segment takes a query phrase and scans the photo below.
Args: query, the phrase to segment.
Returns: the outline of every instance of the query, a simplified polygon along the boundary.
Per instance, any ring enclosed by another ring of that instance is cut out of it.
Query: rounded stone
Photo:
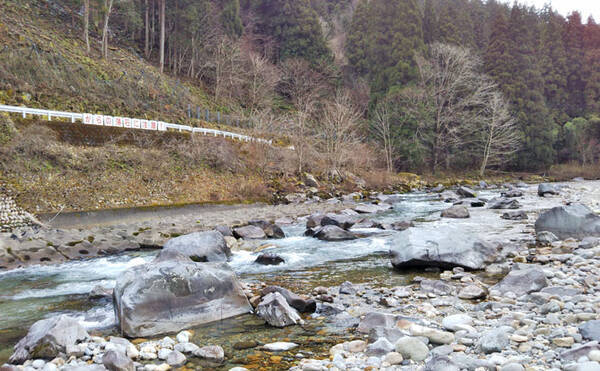
[[[396,342],[395,347],[396,352],[400,353],[403,357],[407,359],[411,359],[415,361],[421,361],[427,358],[429,352],[429,348],[422,342],[418,339],[414,337],[403,337]]]

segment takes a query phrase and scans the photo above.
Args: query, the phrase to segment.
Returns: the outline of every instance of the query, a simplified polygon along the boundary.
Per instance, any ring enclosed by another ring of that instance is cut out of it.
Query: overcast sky
[[[558,11],[562,15],[566,16],[573,11],[576,10],[580,11],[584,22],[587,21],[589,14],[593,16],[597,23],[600,21],[600,0],[520,0],[517,2],[529,5],[533,5],[541,9],[546,3],[550,3],[554,9]],[[515,1],[512,0],[502,0],[511,4]]]

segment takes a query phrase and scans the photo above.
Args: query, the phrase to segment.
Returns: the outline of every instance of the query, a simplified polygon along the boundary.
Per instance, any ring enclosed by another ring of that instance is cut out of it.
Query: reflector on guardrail
[[[96,125],[103,125],[103,116],[101,115],[94,115],[93,122]]]
[[[89,125],[93,124],[93,115],[91,114],[86,113],[84,114],[83,115],[83,121],[82,119],[83,124],[85,124]]]

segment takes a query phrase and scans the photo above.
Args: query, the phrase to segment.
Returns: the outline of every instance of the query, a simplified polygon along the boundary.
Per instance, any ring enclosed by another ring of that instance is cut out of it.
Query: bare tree
[[[386,168],[389,173],[393,170],[393,166],[395,147],[395,138],[392,131],[393,130],[392,119],[393,121],[391,102],[386,99],[378,104],[374,112],[373,118],[371,121],[371,129],[375,137],[379,142],[383,148],[386,162]]]
[[[108,58],[108,32],[109,20],[113,5],[113,0],[105,0],[104,5],[104,17],[102,37],[102,54],[103,58]]]
[[[150,9],[149,0],[144,0],[144,9],[145,13],[144,20],[145,27],[144,40],[144,54],[147,59],[150,57]]]
[[[319,123],[317,134],[321,140],[322,149],[329,167],[330,175],[334,176],[339,174],[343,164],[349,155],[360,142],[359,129],[361,114],[360,109],[353,105],[349,93],[344,91],[339,90],[336,95],[334,100],[326,103],[323,109],[323,116]]]
[[[212,77],[214,81],[214,92],[216,101],[222,99],[226,93],[229,98],[235,93],[240,93],[242,82],[242,62],[239,44],[227,37],[222,37],[217,43],[215,48],[211,56],[211,60],[208,67],[211,71]]]
[[[84,39],[86,43],[86,50],[89,55],[90,51],[89,30],[89,22],[90,4],[90,0],[84,0],[84,11],[83,15],[84,35]]]
[[[481,65],[480,60],[467,49],[457,46],[435,43],[430,47],[430,57],[417,56],[416,58],[420,79],[419,84],[424,93],[423,97],[429,109],[420,119],[421,123],[425,127],[423,131],[423,138],[430,149],[431,157],[431,169],[434,173],[438,170],[440,162],[444,159],[448,160],[448,156],[451,150],[460,146],[469,132],[465,128],[475,125],[480,120],[481,112],[495,86],[485,75],[479,72]]]
[[[296,157],[298,173],[302,174],[306,161],[306,156],[315,142],[314,121],[314,115],[317,110],[317,106],[322,97],[327,94],[327,77],[309,67],[309,63],[304,60],[298,59],[289,59],[282,64],[282,76],[278,88],[281,93],[289,98],[293,103],[296,110],[294,114],[290,117],[290,125],[288,125],[288,134],[292,143]]]
[[[279,73],[277,69],[268,59],[253,52],[249,52],[247,56],[247,96],[245,100],[249,109],[253,112],[264,108],[270,105],[275,92],[275,88],[279,80]]]
[[[159,40],[160,48],[160,72],[162,73],[164,72],[165,56],[165,34],[166,4],[166,0],[159,0],[159,4],[160,8],[159,12],[160,24],[160,42]]]
[[[489,95],[488,102],[485,106],[485,115],[482,121],[483,125],[473,128],[480,133],[477,144],[482,152],[482,157],[480,171],[480,175],[483,176],[486,168],[491,165],[497,165],[505,161],[507,157],[514,153],[519,149],[520,143],[516,121],[511,115],[508,102],[504,98],[500,92],[495,92]]]

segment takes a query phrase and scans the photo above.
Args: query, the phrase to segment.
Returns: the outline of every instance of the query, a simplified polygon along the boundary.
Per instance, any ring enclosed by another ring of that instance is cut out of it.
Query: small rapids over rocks
[[[330,348],[339,343],[364,337],[351,329],[356,327],[361,313],[366,313],[369,306],[395,308],[401,300],[436,298],[440,294],[441,305],[449,305],[441,299],[447,295],[464,299],[485,298],[487,291],[469,283],[483,282],[490,286],[509,270],[509,265],[485,270],[492,261],[476,261],[478,271],[467,273],[461,268],[444,272],[447,281],[452,273],[467,286],[459,293],[453,287],[438,280],[442,270],[470,266],[460,261],[429,267],[414,265],[418,270],[397,270],[393,268],[390,251],[405,251],[416,245],[441,254],[442,243],[466,245],[480,239],[494,244],[492,248],[503,260],[517,256],[518,247],[536,244],[531,222],[538,212],[557,206],[558,198],[537,197],[534,185],[521,188],[529,194],[518,199],[526,220],[512,220],[501,217],[507,210],[489,208],[489,201],[501,195],[502,189],[479,190],[476,198],[461,198],[450,192],[436,193],[418,192],[392,196],[388,201],[394,208],[373,214],[362,214],[356,219],[364,219],[348,230],[359,238],[347,241],[324,241],[305,235],[307,217],[300,217],[293,224],[281,226],[286,238],[251,241],[262,248],[251,251],[235,248],[228,263],[246,288],[259,289],[268,285],[281,286],[299,294],[306,294],[317,299],[320,305],[316,315],[303,314],[301,325],[279,328],[265,326],[265,321],[250,313],[197,327],[190,332],[195,344],[223,346],[227,361],[218,369],[225,369],[242,364],[277,364],[277,370],[292,366],[301,358],[329,357]],[[23,337],[33,322],[58,314],[67,314],[76,319],[93,335],[118,335],[111,294],[117,280],[129,268],[152,262],[161,250],[141,250],[109,256],[42,266],[30,266],[0,273],[0,364],[5,362],[12,353],[12,346]],[[290,341],[300,345],[301,350],[290,351],[282,356],[259,353],[257,345]],[[440,212],[451,207],[454,201],[468,208],[469,218],[440,217]],[[406,331],[429,334],[417,336],[451,336],[432,332],[421,320],[409,319],[415,322]],[[278,264],[268,265],[256,264],[257,257],[267,252],[281,258]],[[412,222],[413,226],[405,230],[378,227],[392,225],[398,222]],[[329,297],[330,296],[350,295],[340,304]],[[195,361],[186,366],[217,368]],[[388,352],[393,346],[383,341],[378,343]],[[423,292],[412,292],[415,282]],[[406,358],[410,351],[402,349],[401,355]],[[427,303],[422,309],[428,313],[431,304]],[[522,258],[521,264],[529,262],[527,258]],[[327,319],[332,314],[336,321]]]

